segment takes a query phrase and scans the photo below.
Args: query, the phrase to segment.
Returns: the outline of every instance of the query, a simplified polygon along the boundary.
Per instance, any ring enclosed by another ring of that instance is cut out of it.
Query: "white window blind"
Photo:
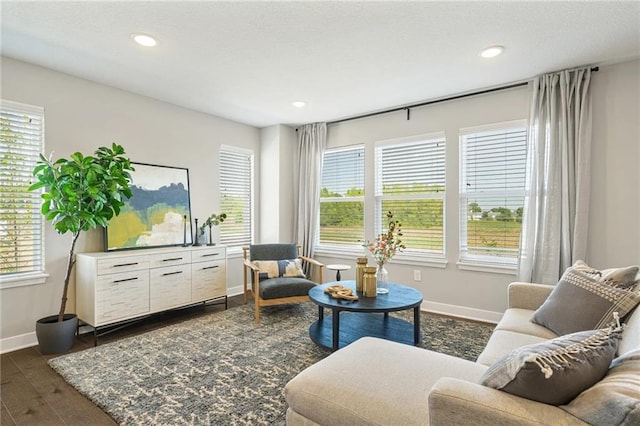
[[[444,206],[445,184],[445,138],[443,132],[404,140],[383,142],[376,145],[376,228],[378,233],[387,229],[386,212],[392,211],[394,220],[401,221],[403,232],[402,240],[406,247],[405,253],[438,257],[444,256]]]
[[[460,259],[475,262],[493,264],[515,264],[517,259],[524,201],[526,150],[526,120],[461,130],[460,139],[461,166],[460,191]]]
[[[354,148],[331,150],[324,152],[320,200],[320,221],[319,246],[325,246],[335,245],[342,246],[348,245],[361,246],[364,241],[364,147],[360,146]]]
[[[44,273],[43,234],[43,217],[40,213],[41,201],[40,192],[29,192],[28,188],[33,182],[32,172],[43,150],[44,120],[44,108],[1,100],[0,105],[0,241],[0,274],[3,278]]]
[[[243,150],[223,147],[220,151],[220,201],[221,211],[227,214],[226,220],[220,224],[220,239],[222,244],[230,248],[246,246],[252,243],[253,160],[253,153]]]

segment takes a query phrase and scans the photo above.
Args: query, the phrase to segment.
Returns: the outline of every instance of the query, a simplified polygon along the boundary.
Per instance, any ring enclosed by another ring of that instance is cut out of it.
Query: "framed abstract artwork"
[[[119,215],[111,219],[105,229],[105,251],[128,249],[188,245],[192,243],[190,202],[188,169],[182,168],[131,162],[133,167],[131,187],[132,197],[126,201]]]

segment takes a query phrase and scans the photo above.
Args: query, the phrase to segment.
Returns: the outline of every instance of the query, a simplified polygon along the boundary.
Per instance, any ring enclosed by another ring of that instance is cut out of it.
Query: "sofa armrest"
[[[434,426],[443,425],[491,425],[587,425],[558,407],[541,403],[516,396],[501,391],[463,380],[445,377],[438,380],[430,391],[429,398],[429,413],[430,425]]]
[[[536,310],[542,305],[554,288],[552,285],[529,283],[519,282],[512,282],[508,288],[508,304],[509,308],[515,308],[532,310]]]

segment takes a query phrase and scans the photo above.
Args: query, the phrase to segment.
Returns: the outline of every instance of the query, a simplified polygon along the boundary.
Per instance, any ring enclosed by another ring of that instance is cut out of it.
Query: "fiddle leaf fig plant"
[[[68,158],[60,158],[55,161],[42,155],[32,173],[37,180],[28,190],[33,191],[43,188],[41,212],[47,221],[51,221],[54,228],[59,234],[71,233],[72,239],[70,248],[58,321],[62,321],[66,307],[68,288],[72,270],[75,264],[74,249],[80,233],[101,226],[106,226],[109,220],[119,214],[125,198],[133,196],[130,187],[131,177],[130,172],[134,170],[122,146],[114,143],[111,147],[99,147],[92,156],[85,156],[77,151]]]

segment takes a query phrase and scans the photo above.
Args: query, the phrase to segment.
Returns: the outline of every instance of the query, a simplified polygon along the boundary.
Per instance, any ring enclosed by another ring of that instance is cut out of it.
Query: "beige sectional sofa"
[[[287,411],[287,425],[502,425],[582,425],[587,424],[560,407],[530,400],[478,384],[481,378],[491,365],[513,349],[522,346],[541,342],[557,337],[553,332],[530,321],[533,313],[543,303],[555,286],[513,282],[509,287],[509,306],[477,361],[473,362],[419,348],[370,337],[363,338],[336,352],[300,373],[286,385],[284,392],[289,407]],[[640,309],[636,309],[628,318],[618,349],[617,355],[640,349]],[[640,412],[640,393],[637,402],[635,416]],[[640,362],[633,364],[635,370]]]

